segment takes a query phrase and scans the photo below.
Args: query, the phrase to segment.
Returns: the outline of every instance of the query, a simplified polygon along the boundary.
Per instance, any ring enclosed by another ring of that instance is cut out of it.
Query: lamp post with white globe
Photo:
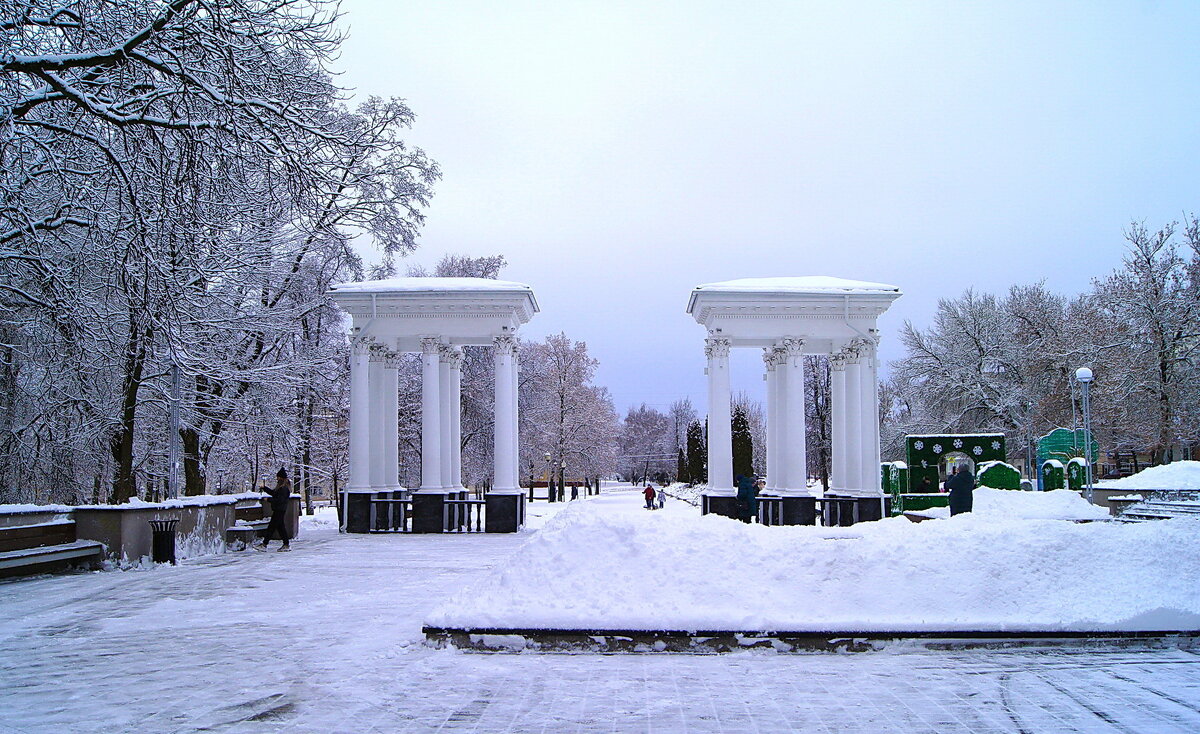
[[[1093,500],[1093,481],[1091,457],[1092,437],[1090,409],[1090,384],[1093,379],[1093,371],[1088,367],[1079,367],[1075,373],[1075,378],[1081,384],[1083,421],[1084,425],[1084,446],[1086,498],[1090,504]]]

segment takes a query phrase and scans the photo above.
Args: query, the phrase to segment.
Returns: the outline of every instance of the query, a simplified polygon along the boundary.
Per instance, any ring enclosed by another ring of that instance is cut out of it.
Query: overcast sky
[[[502,277],[532,284],[543,311],[522,332],[532,339],[560,330],[588,344],[620,412],[643,401],[660,408],[685,395],[704,411],[703,329],[683,312],[694,285],[741,277],[826,275],[896,284],[906,293],[881,321],[884,360],[902,355],[896,332],[905,320],[927,325],[938,298],[958,295],[967,287],[994,291],[1043,279],[1056,291],[1075,294],[1117,265],[1123,251],[1122,230],[1135,217],[1155,228],[1197,206],[1200,2],[841,2],[811,3],[493,2],[344,0],[343,83],[358,95],[402,96],[419,117],[409,137],[444,168],[415,260],[430,265],[446,252],[504,255],[510,264]],[[760,355],[750,350],[735,350],[733,388],[762,392]]]

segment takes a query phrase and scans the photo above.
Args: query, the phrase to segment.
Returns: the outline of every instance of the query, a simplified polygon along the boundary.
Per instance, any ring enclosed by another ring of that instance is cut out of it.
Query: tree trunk
[[[129,317],[129,332],[123,368],[124,376],[122,387],[120,416],[117,430],[110,440],[110,451],[114,461],[114,471],[112,503],[123,503],[137,494],[133,469],[134,461],[134,444],[138,395],[147,356],[146,343],[150,337],[149,329],[143,334],[136,321],[136,317],[132,312]]]
[[[184,477],[185,481],[184,492],[185,496],[198,496],[206,493],[206,478],[203,468],[199,433],[192,427],[180,427],[180,433],[182,446]]]

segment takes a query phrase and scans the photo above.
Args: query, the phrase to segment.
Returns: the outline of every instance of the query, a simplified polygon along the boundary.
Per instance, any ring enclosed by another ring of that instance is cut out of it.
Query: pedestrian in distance
[[[281,468],[277,474],[277,481],[274,489],[269,490],[270,497],[269,502],[272,514],[261,543],[254,546],[258,550],[266,550],[270,541],[277,534],[283,542],[279,552],[290,551],[290,539],[286,526],[286,515],[291,496],[292,486],[285,469]]]
[[[647,484],[643,491],[646,503],[645,506],[646,509],[654,509],[654,505],[656,493],[651,485]]]
[[[665,487],[656,490],[657,507],[660,509],[664,508],[666,494],[665,491]]]
[[[742,522],[750,523],[752,518],[757,515],[757,502],[758,486],[753,477],[738,475],[736,479],[737,487],[736,503],[737,507],[737,516]]]
[[[973,491],[975,487],[975,477],[966,466],[957,466],[953,475],[945,481],[945,486],[949,493],[949,504],[951,516],[972,511],[973,501]]]
[[[935,493],[935,488],[933,483],[928,476],[925,476],[916,490],[917,493]]]

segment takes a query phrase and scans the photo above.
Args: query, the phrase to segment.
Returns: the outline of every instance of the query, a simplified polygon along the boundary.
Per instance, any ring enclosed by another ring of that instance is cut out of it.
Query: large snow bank
[[[996,519],[1016,520],[1025,519],[1092,520],[1109,518],[1108,510],[1088,502],[1076,491],[1064,489],[1038,492],[977,487],[973,493],[973,513]],[[936,507],[916,513],[928,517],[949,518],[949,507]]]
[[[1128,477],[1114,480],[1106,480],[1095,483],[1097,487],[1105,489],[1187,489],[1200,490],[1200,461],[1178,461],[1172,463],[1148,468]]]
[[[807,631],[1200,629],[1200,519],[1179,519],[1137,524],[1019,520],[986,511],[918,525],[900,517],[846,528],[772,527],[745,524],[719,517],[655,512],[615,514],[589,512],[587,507],[569,507],[476,586],[465,589],[427,617],[427,624],[440,627],[477,628],[643,629]]]

